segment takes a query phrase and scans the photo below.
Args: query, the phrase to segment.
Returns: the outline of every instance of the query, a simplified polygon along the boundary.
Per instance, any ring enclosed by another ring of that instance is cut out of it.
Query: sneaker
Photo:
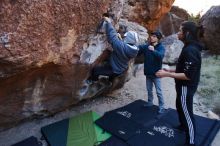
[[[87,80],[85,81],[86,85],[96,84],[100,81],[96,80],[98,81],[91,80]]]
[[[166,111],[167,110],[163,108],[159,108],[158,113],[161,114],[165,113]]]
[[[88,85],[90,85],[94,82],[91,80],[86,80],[85,83]]]
[[[142,106],[146,107],[150,107],[153,106],[153,103],[149,102],[146,103]]]
[[[112,81],[111,83],[110,80],[107,86],[108,88],[112,87],[113,83],[112,85]]]
[[[87,94],[89,86],[88,85],[84,85],[79,91],[79,96],[83,96]]]

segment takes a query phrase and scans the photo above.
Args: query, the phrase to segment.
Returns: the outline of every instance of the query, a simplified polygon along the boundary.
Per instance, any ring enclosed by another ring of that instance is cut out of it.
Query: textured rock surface
[[[170,12],[174,14],[180,18],[184,20],[188,20],[190,16],[187,11],[177,6],[172,6]]]
[[[123,18],[125,18],[129,20],[129,21],[133,21],[138,23],[142,25],[148,29],[150,31],[152,31],[156,29],[159,24],[161,17],[165,15],[168,11],[169,12],[174,1],[175,0],[144,0],[146,1],[140,0],[126,0],[123,11]]]
[[[177,33],[179,30],[180,25],[183,21],[188,20],[189,16],[189,15],[186,10],[180,8],[175,6],[172,6],[171,11],[166,14],[160,22],[159,29],[162,31],[163,35],[167,36]]]
[[[202,26],[203,24],[204,30],[204,42],[206,46],[206,48],[210,50],[212,52],[216,54],[220,54],[220,21],[220,6],[213,6],[202,16],[201,21]]]
[[[13,1],[3,0],[1,3],[1,21],[0,25],[2,37],[4,33],[8,37],[8,41],[7,45],[1,45],[1,60],[6,60],[3,63],[7,64],[7,62],[14,63],[15,67],[13,70],[1,70],[1,76],[13,74],[13,73],[20,72],[19,68],[27,67],[38,67],[50,62],[56,64],[76,63],[79,59],[81,51],[82,45],[88,40],[89,34],[93,34],[97,25],[103,14],[109,6],[107,0],[103,1],[98,1],[94,0],[89,2],[80,1],[76,2],[71,0],[61,1],[54,0],[50,1],[47,0],[37,1],[19,0]]]
[[[106,44],[102,39],[104,36],[95,34],[96,28],[103,14],[113,5],[110,0],[75,1],[71,0],[62,1],[54,0],[31,1],[27,0],[20,0],[14,1],[4,0],[0,2],[0,31],[1,41],[0,48],[1,52],[0,57],[0,111],[1,118],[0,127],[6,127],[33,115],[43,115],[53,113],[60,111],[69,106],[81,100],[81,97],[77,95],[82,83],[87,77],[91,68],[90,66],[101,56]],[[86,58],[90,60],[89,64],[85,64],[86,60],[80,60],[84,50],[92,48],[96,48],[96,51]],[[114,7],[111,12],[114,14]],[[115,3],[120,3],[120,1],[115,1]],[[119,17],[117,14],[115,17]]]
[[[43,116],[55,113],[64,109],[69,106],[78,102],[85,98],[78,95],[84,81],[87,78],[92,67],[106,58],[106,54],[102,52],[108,45],[104,34],[96,34],[96,29],[102,17],[103,13],[109,12],[112,16],[116,26],[121,15],[123,6],[125,5],[123,0],[97,0],[83,1],[67,0],[63,1],[55,0],[43,0],[39,1],[19,0],[0,0],[0,48],[1,52],[0,57],[0,129],[10,126],[30,117],[37,116]],[[150,28],[157,27],[153,25],[156,25],[162,15],[169,10],[173,0],[168,1],[156,0],[150,0],[145,2],[136,1],[137,5],[131,12],[135,14],[131,16],[131,20],[139,22],[143,21],[143,24],[149,24]],[[148,12],[153,17],[144,17],[144,19],[138,19],[140,15],[135,15],[140,13],[144,16],[145,10],[141,12],[142,8],[149,8]]]
[[[172,35],[171,35],[167,37],[162,40],[162,44],[164,45],[165,49],[166,49],[165,54],[163,61],[165,63],[169,64],[173,64],[177,63],[177,61],[182,50],[184,44],[179,40],[178,39],[176,34]]]

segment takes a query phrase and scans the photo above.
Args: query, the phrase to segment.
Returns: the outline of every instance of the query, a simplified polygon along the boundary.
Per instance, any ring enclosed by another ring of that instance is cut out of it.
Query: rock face
[[[169,64],[176,64],[178,60],[180,54],[184,45],[180,40],[179,41],[176,34],[172,35],[171,35],[167,37],[162,40],[162,44],[164,45],[166,52],[165,50],[165,55],[163,61],[164,63]]]
[[[212,53],[219,54],[220,54],[220,21],[220,6],[213,6],[202,16],[200,24],[203,25],[204,29],[204,40],[203,40],[205,44],[207,49],[209,49]]]
[[[113,3],[109,0],[100,1],[94,0],[88,2],[84,1],[76,2],[72,0],[60,1],[53,0],[48,2],[47,0],[39,1],[20,0],[13,1],[4,0],[0,2],[0,30],[1,42],[0,47],[1,51],[0,58],[0,113],[1,117],[0,128],[5,127],[12,124],[34,115],[44,115],[56,112],[62,110],[66,107],[80,101],[82,97],[78,96],[78,92],[82,85],[82,81],[86,79],[91,69],[91,65],[100,57],[107,44],[103,39],[105,35],[95,35],[96,28],[103,14],[116,3],[120,4],[120,0]],[[83,55],[83,50],[90,50],[95,48],[95,52],[89,54],[85,60],[81,59]],[[114,7],[111,12],[114,14]],[[90,60],[88,64],[86,60]]]
[[[188,20],[189,16],[189,15],[186,10],[180,8],[175,6],[172,6],[171,11],[166,14],[160,22],[159,28],[163,34],[163,35],[167,36],[177,33],[179,30],[179,28],[182,22],[186,20]]]
[[[69,106],[77,103],[86,97],[79,96],[79,92],[82,87],[84,81],[89,75],[92,67],[106,59],[105,49],[109,47],[104,34],[97,34],[96,29],[104,13],[109,12],[111,15],[116,26],[118,21],[121,16],[125,4],[123,0],[96,0],[84,1],[64,0],[66,1],[50,0],[33,1],[25,0],[0,0],[0,48],[1,52],[0,57],[0,113],[1,117],[0,124],[0,129],[5,128],[25,119],[35,116],[43,116],[61,111]],[[156,25],[162,15],[169,10],[173,0],[150,0],[146,2],[133,1],[137,6],[135,7],[131,6],[133,15],[129,16],[133,21],[141,22],[143,20],[143,24],[149,25],[150,28],[157,27],[153,25]],[[145,16],[145,12],[150,13],[144,19],[138,19],[140,15],[136,15],[141,12],[141,16]],[[147,11],[141,11],[143,8],[148,8]]]
[[[186,10],[181,8],[177,6],[172,6],[171,11],[170,9],[170,13],[174,14],[178,17],[184,20],[188,20],[190,16]]]
[[[157,21],[163,16],[168,12],[169,12],[174,1],[175,0],[148,0],[144,1],[140,0],[126,0],[123,11],[123,16],[121,17],[128,19],[129,21],[133,21],[138,23],[145,27],[150,31],[154,31],[157,27],[158,26],[160,21]]]

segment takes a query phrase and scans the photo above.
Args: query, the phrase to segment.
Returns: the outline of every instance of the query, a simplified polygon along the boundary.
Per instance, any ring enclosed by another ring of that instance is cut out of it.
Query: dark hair
[[[118,29],[119,32],[124,34],[125,33],[128,31],[127,26],[123,25],[119,25],[119,31]]]
[[[158,30],[155,31],[151,33],[151,35],[155,35],[160,41],[161,37],[162,39],[163,37],[162,33]]]
[[[201,38],[203,37],[204,30],[202,24],[201,26],[197,26],[194,22],[188,21],[186,21],[181,24],[184,37],[184,41],[186,42],[197,41]]]

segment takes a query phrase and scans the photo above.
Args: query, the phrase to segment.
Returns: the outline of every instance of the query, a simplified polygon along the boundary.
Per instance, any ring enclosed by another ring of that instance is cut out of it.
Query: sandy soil
[[[7,130],[0,133],[0,146],[9,146],[30,136],[36,136],[40,140],[42,136],[40,130],[40,128],[51,123],[70,117],[74,116],[81,113],[91,110],[95,111],[101,115],[105,112],[122,106],[127,104],[135,100],[140,99],[147,100],[147,97],[145,83],[145,77],[143,73],[142,69],[137,72],[136,77],[133,77],[130,81],[126,83],[122,89],[118,90],[113,93],[106,96],[100,97],[94,99],[90,99],[82,102],[76,106],[72,107],[72,108],[57,114],[53,116],[42,119],[36,119],[22,124],[13,128]],[[162,78],[162,86],[165,99],[165,103],[167,108],[175,108],[175,97],[174,80],[169,78]],[[199,100],[195,99],[194,108],[195,114],[207,117],[206,116],[206,113],[203,112],[206,107],[199,102]],[[220,146],[220,131],[213,141],[212,146]],[[43,146],[47,146],[46,142],[42,139]],[[154,101],[155,104],[158,104],[157,98],[155,98]]]

